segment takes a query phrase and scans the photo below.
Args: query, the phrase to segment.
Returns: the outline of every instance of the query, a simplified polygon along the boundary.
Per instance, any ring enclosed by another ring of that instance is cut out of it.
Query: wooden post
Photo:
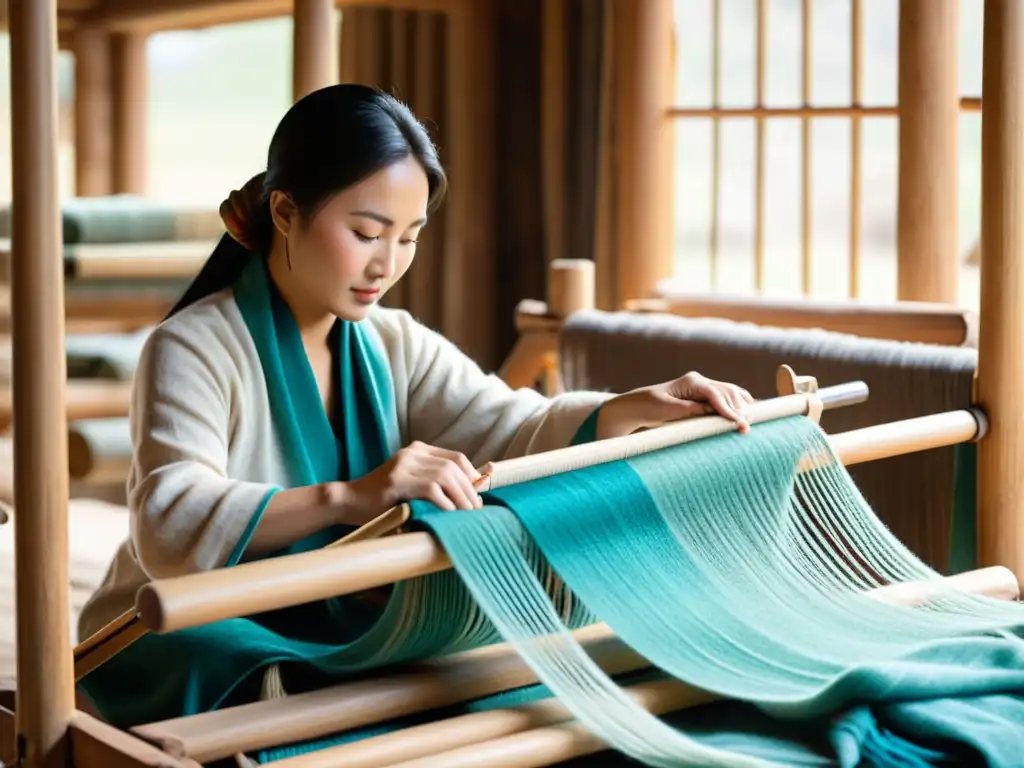
[[[112,187],[112,173],[113,83],[111,73],[110,41],[108,33],[101,28],[83,25],[74,31],[75,83],[74,101],[75,179],[76,195],[80,197],[101,196],[110,194]]]
[[[446,236],[444,261],[442,322],[446,335],[487,370],[498,366],[495,332],[497,318],[480,308],[494,305],[495,275],[492,253],[495,247],[493,239],[494,203],[494,116],[493,61],[496,31],[492,5],[471,0],[461,0],[448,14],[446,65],[447,139],[446,155],[452,192],[445,204]],[[473,303],[453,299],[464,296],[474,296]]]
[[[566,156],[566,148],[567,52],[566,31],[568,8],[564,0],[542,0],[541,53],[542,61],[541,118],[543,223],[547,258],[549,262],[566,257]]]
[[[113,66],[113,134],[114,138],[112,192],[143,195],[147,192],[148,170],[148,91],[147,47],[148,36],[142,33],[126,33],[113,36],[111,42]]]
[[[293,99],[297,101],[309,93],[335,83],[337,66],[334,51],[334,0],[295,0],[293,14]]]
[[[976,388],[977,399],[988,415],[989,430],[978,446],[978,566],[1001,564],[1018,573],[1024,573],[1024,453],[1021,426],[1024,422],[1024,318],[1024,178],[1024,7],[1019,0],[986,0],[984,11],[984,41],[982,134],[981,293],[979,355]]]
[[[958,129],[959,125],[958,28],[959,0],[900,0],[899,75],[898,300],[956,303],[958,297]]]
[[[672,168],[672,135],[676,126],[666,115],[672,100],[673,0],[616,0],[614,5],[620,130],[618,135],[619,179],[617,194],[618,217],[615,256],[618,275],[617,304],[621,307],[628,299],[651,298],[659,281],[671,276],[673,263]]]
[[[69,619],[67,498],[68,494],[67,432],[64,404],[65,379],[63,271],[58,176],[57,35],[56,0],[9,0],[12,125],[12,212],[11,273],[12,298],[15,495],[18,501],[15,530],[18,683],[16,713],[23,768],[56,768],[67,764],[66,734],[75,706]]]

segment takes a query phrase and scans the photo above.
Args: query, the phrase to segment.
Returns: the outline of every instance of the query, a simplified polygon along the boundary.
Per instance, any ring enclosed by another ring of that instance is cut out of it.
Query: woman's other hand
[[[747,390],[730,383],[712,380],[694,371],[674,380],[630,391],[612,399],[602,405],[598,416],[597,435],[599,439],[627,435],[641,428],[650,427],[699,415],[716,414],[736,422],[741,433],[749,432],[749,425],[744,416],[744,408],[755,401]]]
[[[360,479],[345,483],[339,501],[346,523],[358,525],[366,522],[396,505],[410,500],[423,500],[431,502],[444,511],[476,509],[483,505],[474,485],[481,475],[463,454],[418,442],[414,442],[396,453],[387,463]]]

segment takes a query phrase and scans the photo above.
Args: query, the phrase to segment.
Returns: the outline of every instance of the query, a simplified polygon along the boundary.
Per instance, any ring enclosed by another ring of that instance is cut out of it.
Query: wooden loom
[[[120,731],[75,708],[67,606],[67,457],[63,341],[64,321],[56,172],[55,48],[57,35],[53,0],[10,1],[15,210],[15,239],[12,243],[17,495],[24,513],[16,516],[19,655],[19,685],[16,712],[0,711],[0,759],[29,768],[72,765],[90,768],[133,766],[189,766],[263,747],[317,736],[533,682],[531,671],[506,647],[494,646],[321,691]],[[982,324],[978,392],[982,409],[941,414],[832,436],[833,448],[848,463],[981,438],[979,540],[982,569],[947,580],[958,589],[1014,599],[1020,590],[1011,570],[1021,568],[1023,543],[1017,509],[1024,500],[1024,483],[1019,476],[1024,368],[1020,362],[1024,289],[1022,269],[1024,188],[1016,179],[1024,153],[1024,98],[1018,78],[1024,70],[1024,9],[1014,0],[986,0],[985,41]],[[139,593],[137,630],[160,631],[382,585],[446,568],[446,556],[426,533],[413,533],[348,541],[340,552],[328,550],[149,584]],[[288,768],[322,765],[438,765],[545,765],[603,747],[567,720],[567,713],[553,701],[533,706],[467,716],[277,763]],[[599,625],[576,633],[609,674],[645,665]],[[631,691],[648,707],[661,712],[708,698],[701,692],[664,684]],[[879,598],[925,600],[932,585],[896,585],[878,594]],[[780,397],[807,410],[818,399],[826,406],[829,394],[803,391]],[[491,483],[508,467],[491,466]]]
[[[135,608],[75,649],[75,678],[82,676],[149,631],[164,633],[223,619],[371,589],[445,569],[450,565],[439,545],[426,533],[393,534],[408,520],[408,507],[402,504],[337,543],[345,549],[342,556],[334,548],[151,583],[139,590]],[[279,701],[267,701],[132,729],[132,734],[175,758],[204,762],[234,756],[244,765],[244,752],[326,734],[535,682],[533,675],[509,647],[499,646],[466,653],[386,674],[375,681],[345,684]],[[500,738],[547,745],[528,749],[515,765],[545,765],[602,748],[598,742],[572,729],[567,711],[555,702],[458,718],[278,762],[283,766],[383,766],[433,756],[436,765],[480,765],[481,749],[506,749],[484,741]],[[733,430],[734,424],[718,416],[706,416],[619,438],[491,464],[484,468],[483,491],[686,442]],[[829,439],[839,459],[849,464],[981,438],[987,427],[982,413],[965,410],[843,433]],[[799,377],[784,365],[778,375],[779,397],[752,405],[747,416],[753,424],[802,413],[815,420],[822,410],[864,402],[867,386],[857,382],[819,390],[813,377]],[[607,671],[614,674],[639,669],[647,664],[623,645],[602,624],[576,633]],[[640,685],[630,691],[653,712],[661,713],[710,700],[710,695],[675,682]],[[965,591],[1013,600],[1019,595],[1018,581],[1007,568],[988,568],[952,577],[947,582]],[[925,601],[934,584],[898,584],[876,590],[877,597],[905,602]],[[465,748],[463,757],[448,751]],[[533,732],[542,726],[555,731]]]

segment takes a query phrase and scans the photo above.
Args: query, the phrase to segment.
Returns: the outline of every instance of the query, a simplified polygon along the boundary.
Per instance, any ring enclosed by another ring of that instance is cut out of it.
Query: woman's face
[[[300,287],[310,306],[315,305],[342,319],[355,322],[364,319],[372,307],[407,271],[415,255],[417,237],[426,220],[429,191],[427,175],[415,158],[409,157],[334,195],[304,225],[292,218],[287,238],[291,264],[290,279]]]

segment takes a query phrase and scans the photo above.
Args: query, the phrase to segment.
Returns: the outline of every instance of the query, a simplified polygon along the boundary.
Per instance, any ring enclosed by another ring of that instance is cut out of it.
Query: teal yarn
[[[447,513],[421,501],[413,504],[415,525],[434,533],[452,560],[454,569],[396,584],[383,607],[349,596],[141,639],[82,682],[107,719],[121,728],[253,701],[267,669],[276,664],[289,694],[343,681],[358,673],[507,640],[541,680],[536,686],[321,739],[260,751],[261,762],[359,740],[442,717],[554,696],[623,758],[654,766],[937,766],[954,762],[1010,768],[1024,751],[1024,657],[1021,606],[949,593],[918,609],[887,604],[864,593],[885,582],[938,579],[879,523],[813,421],[796,417],[759,425],[748,435],[728,434],[492,491],[483,510]],[[327,419],[293,319],[256,258],[235,287],[235,297],[263,364],[277,434],[290,462],[291,486],[358,477],[387,460],[399,444],[393,382],[379,341],[361,325],[341,324],[335,335],[340,424]],[[714,692],[729,700],[657,717],[640,707],[622,688],[635,678],[611,678],[591,661],[569,630],[605,621],[624,642],[653,663],[654,674]],[[318,548],[346,532],[339,527],[297,543],[291,552]],[[226,566],[240,562],[263,509],[258,509]],[[593,440],[594,413],[577,434],[577,443]]]
[[[744,724],[752,707],[775,728],[801,723],[809,736],[833,745],[821,758],[829,765],[938,765],[967,754],[980,765],[1017,766],[1024,751],[1024,612],[1020,605],[949,592],[919,608],[887,604],[864,593],[885,582],[941,578],[911,555],[875,518],[813,421],[797,417],[759,425],[748,435],[731,434],[497,490],[487,499],[506,508],[424,516],[479,606],[578,720],[616,749],[648,765],[750,766],[807,764],[807,740],[748,738]],[[685,713],[674,720],[654,717],[634,703],[582,652],[536,578],[538,560],[546,560],[579,601],[665,674],[736,701],[723,707],[714,739],[687,732]],[[813,469],[800,469],[808,457],[816,458]]]

